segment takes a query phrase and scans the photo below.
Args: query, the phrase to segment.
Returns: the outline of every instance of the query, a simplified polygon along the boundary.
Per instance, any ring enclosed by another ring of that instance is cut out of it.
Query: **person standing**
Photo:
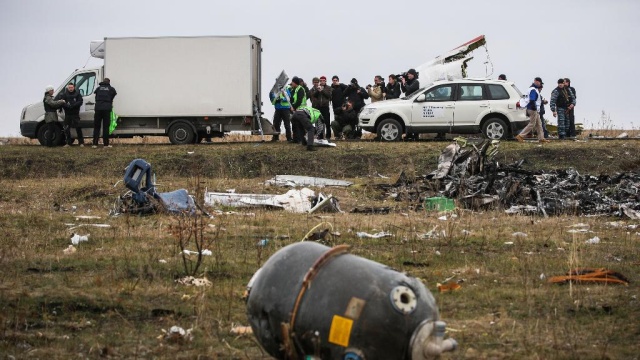
[[[94,119],[93,142],[92,148],[97,148],[101,127],[102,129],[103,145],[106,149],[112,147],[109,143],[109,135],[110,119],[113,106],[113,100],[117,93],[115,89],[110,84],[110,78],[106,78],[101,82],[99,83],[99,87],[94,91],[95,97],[95,110]]]
[[[79,115],[80,109],[83,103],[83,98],[79,91],[76,91],[74,83],[69,83],[65,90],[64,90],[56,96],[56,100],[61,99],[65,100],[65,105],[62,107],[64,111],[65,115],[63,126],[66,142],[66,147],[71,146],[73,142],[71,135],[71,128],[74,128],[77,134],[78,143],[82,148],[84,145],[84,139],[81,127],[80,126],[80,117]]]
[[[290,85],[291,93],[291,106],[290,111],[294,114],[298,110],[303,108],[307,106],[307,99],[305,90],[302,85],[302,81],[299,77],[294,76],[291,81]],[[303,131],[302,126],[297,117],[291,117],[293,143],[302,143],[303,139],[299,136]]]
[[[567,87],[569,91],[571,91],[575,101],[574,104],[574,108],[572,108],[569,112],[568,110],[567,116],[569,124],[569,130],[567,136],[571,138],[575,138],[576,136],[575,117],[575,106],[577,103],[577,97],[575,88],[571,86],[571,82],[569,78],[564,78],[565,82],[565,87]]]
[[[286,139],[290,143],[292,140],[291,124],[290,119],[291,114],[290,112],[291,106],[287,98],[291,99],[290,87],[287,85],[276,94],[271,92],[269,95],[271,102],[275,107],[275,111],[273,121],[273,125],[278,134],[274,134],[271,141],[278,141],[281,130],[281,124],[284,123]]]
[[[385,99],[387,100],[396,99],[400,97],[401,93],[401,89],[400,85],[397,81],[397,79],[395,75],[391,74],[388,78],[389,80],[386,86],[386,94]]]
[[[550,108],[554,117],[557,117],[558,121],[558,134],[560,140],[565,140],[568,134],[569,126],[567,117],[567,113],[575,107],[575,99],[571,91],[564,86],[564,79],[562,78],[557,81],[557,88],[552,91],[550,102]]]
[[[540,143],[545,143],[550,141],[545,139],[540,119],[539,112],[542,100],[539,91],[543,83],[541,77],[536,77],[533,83],[529,89],[528,97],[529,101],[526,107],[526,112],[530,119],[529,124],[516,136],[516,140],[520,142],[524,142],[524,137],[530,133],[535,128],[537,132],[538,139]]]
[[[549,134],[547,129],[546,126],[546,120],[544,119],[544,115],[546,111],[545,109],[545,105],[549,103],[548,102],[544,97],[542,97],[541,93],[543,89],[544,83],[541,82],[541,85],[539,91],[541,98],[541,102],[539,114],[540,115],[540,119],[543,130],[544,138],[547,139],[549,138]]]
[[[368,85],[367,88],[367,93],[371,99],[371,103],[375,103],[375,102],[384,100],[384,97],[386,92],[386,88],[382,76],[376,75],[374,79],[374,86]]]
[[[53,96],[54,90],[53,86],[50,85],[46,87],[43,100],[44,105],[45,115],[44,119],[46,128],[45,133],[45,145],[52,148],[54,135],[56,131],[56,123],[58,120],[57,110],[65,104],[65,100],[62,99],[58,100],[54,100]]]
[[[332,85],[331,83],[332,94],[331,103],[335,120],[337,115],[345,101],[344,91],[347,89],[347,85],[340,82],[339,77],[335,74],[332,78]]]
[[[332,88],[326,85],[326,76],[322,76],[319,78],[313,78],[313,87],[310,91],[310,98],[312,107],[319,110],[322,114],[324,127],[326,131],[326,138],[327,140],[331,138],[330,115],[329,106],[332,99]]]

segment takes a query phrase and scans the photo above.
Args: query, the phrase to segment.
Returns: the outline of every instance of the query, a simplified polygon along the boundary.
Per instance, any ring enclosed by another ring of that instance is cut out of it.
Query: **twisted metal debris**
[[[468,143],[460,138],[445,148],[439,158],[438,168],[429,174],[410,181],[402,173],[396,184],[378,186],[396,200],[422,203],[426,197],[441,196],[456,199],[458,206],[471,209],[483,209],[487,208],[504,209],[508,213],[525,213],[545,216],[562,214],[626,216],[633,219],[640,219],[640,174],[631,172],[594,176],[580,173],[573,169],[546,171],[531,171],[522,169],[523,159],[507,166],[494,161],[499,145],[497,141],[486,140],[477,145]]]

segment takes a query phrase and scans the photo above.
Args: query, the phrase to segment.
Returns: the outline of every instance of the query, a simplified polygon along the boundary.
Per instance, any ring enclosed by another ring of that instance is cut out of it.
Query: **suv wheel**
[[[502,139],[506,139],[509,132],[505,122],[501,119],[497,118],[491,118],[485,122],[482,129],[483,135],[489,139],[495,139],[493,140]]]
[[[401,139],[403,130],[399,122],[393,119],[384,119],[379,125],[377,129],[377,135],[380,140],[390,142],[394,141],[398,141]]]

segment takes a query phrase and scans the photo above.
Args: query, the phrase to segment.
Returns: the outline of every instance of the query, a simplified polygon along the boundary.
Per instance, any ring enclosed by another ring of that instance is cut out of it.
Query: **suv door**
[[[454,99],[454,90],[455,84],[444,84],[435,86],[427,90],[416,98],[412,106],[411,123],[411,128],[417,132],[449,132],[453,125],[454,114],[456,105]]]
[[[473,83],[460,83],[458,86],[455,117],[454,120],[454,125],[457,127],[474,127],[476,124],[478,119],[490,111],[490,105],[484,90],[483,84]],[[470,128],[468,129],[460,129],[460,131],[467,132],[474,131]]]

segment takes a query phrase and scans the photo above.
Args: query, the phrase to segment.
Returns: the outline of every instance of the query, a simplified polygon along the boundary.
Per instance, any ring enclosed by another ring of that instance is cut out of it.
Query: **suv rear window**
[[[510,98],[509,94],[508,93],[504,88],[502,85],[488,84],[487,86],[489,93],[490,99],[495,100],[505,100]]]

